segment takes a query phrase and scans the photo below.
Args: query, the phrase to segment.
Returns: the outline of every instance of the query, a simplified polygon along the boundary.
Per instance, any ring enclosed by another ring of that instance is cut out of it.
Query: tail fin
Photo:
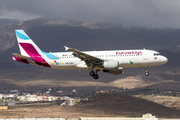
[[[15,57],[13,57],[13,61],[14,60],[22,62],[29,64],[30,63],[34,65],[37,65],[46,67],[50,67],[50,66],[43,57],[43,52],[42,54],[43,50],[42,52],[38,47],[31,39],[23,30],[15,30],[16,35],[18,43],[20,49],[21,55],[13,53],[14,56],[15,54]],[[28,60],[28,59],[32,59],[34,62]]]
[[[22,55],[30,57],[36,55],[37,55],[37,56],[41,54],[41,51],[38,47],[31,39],[23,30],[15,30],[16,35],[19,47],[21,54]]]

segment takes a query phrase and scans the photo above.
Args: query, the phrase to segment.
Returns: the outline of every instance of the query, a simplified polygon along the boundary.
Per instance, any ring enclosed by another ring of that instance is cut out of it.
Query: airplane
[[[147,70],[148,67],[155,66],[163,65],[163,64],[167,63],[168,59],[160,54],[159,52],[152,50],[141,49],[131,50],[122,50],[90,51],[80,51],[76,49],[67,47],[68,46],[64,46],[66,51],[71,51],[69,52],[45,52],[40,49],[39,48],[24,31],[20,29],[21,30],[15,30],[15,32],[17,39],[20,51],[21,54],[13,53],[14,57],[12,57],[13,60],[24,63],[38,66],[51,68],[56,69],[82,69],[91,70],[88,74],[94,78],[94,79],[98,79],[99,77],[97,73],[101,70],[106,73],[109,73],[115,75],[119,75],[124,74],[124,70],[125,68],[134,67],[144,67],[145,69],[145,75],[148,76],[149,74]]]

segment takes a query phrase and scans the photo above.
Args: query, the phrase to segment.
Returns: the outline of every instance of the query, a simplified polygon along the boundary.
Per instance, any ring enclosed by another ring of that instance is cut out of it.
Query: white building
[[[16,94],[4,94],[3,97],[6,98],[12,98],[16,97]]]
[[[15,93],[16,92],[17,94],[18,90],[11,90],[9,91]]]
[[[72,106],[74,105],[74,98],[70,98],[69,101],[69,105]]]
[[[3,94],[0,93],[0,99],[2,99],[3,95]]]

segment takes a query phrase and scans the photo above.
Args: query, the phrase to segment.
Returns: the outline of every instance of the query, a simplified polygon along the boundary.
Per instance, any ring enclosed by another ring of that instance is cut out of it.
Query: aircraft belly
[[[77,69],[77,67],[75,66],[51,66],[52,68],[57,69]]]

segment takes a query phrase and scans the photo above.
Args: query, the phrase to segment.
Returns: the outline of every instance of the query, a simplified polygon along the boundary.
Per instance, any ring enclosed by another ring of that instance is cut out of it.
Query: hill
[[[145,99],[146,99],[153,102],[164,105],[165,106],[177,109],[178,110],[180,110],[180,103],[179,105],[180,101],[180,97],[168,96],[162,96],[158,95],[160,96],[156,95],[135,95],[135,97],[139,97]]]
[[[4,25],[15,23],[17,23],[15,24],[21,23],[17,20],[12,19],[0,18],[0,27]]]
[[[92,96],[88,99],[92,100],[88,102],[82,102],[74,106],[68,106],[64,107],[62,106],[58,106],[56,102],[48,103],[37,103],[21,104],[14,106],[10,107],[10,109],[6,111],[4,110],[0,110],[0,118],[17,118],[21,117],[28,118],[58,118],[60,117],[65,118],[69,118],[90,117],[103,117],[101,116],[108,117],[133,117],[135,116],[140,117],[142,114],[151,113],[157,117],[160,118],[180,118],[180,110],[176,110],[171,108],[165,107],[161,105],[142,99],[122,94],[114,93],[110,93],[106,94],[99,94]]]
[[[160,118],[180,118],[180,110],[178,110],[166,107],[156,103],[139,98],[134,97],[122,94],[116,93],[108,93],[106,94],[97,94],[88,98],[92,101],[88,102],[83,102],[79,105],[76,107],[80,108],[85,111],[86,110],[97,112],[100,112],[109,115],[120,116],[130,116],[132,115],[137,116],[148,113],[151,113],[156,116]]]

